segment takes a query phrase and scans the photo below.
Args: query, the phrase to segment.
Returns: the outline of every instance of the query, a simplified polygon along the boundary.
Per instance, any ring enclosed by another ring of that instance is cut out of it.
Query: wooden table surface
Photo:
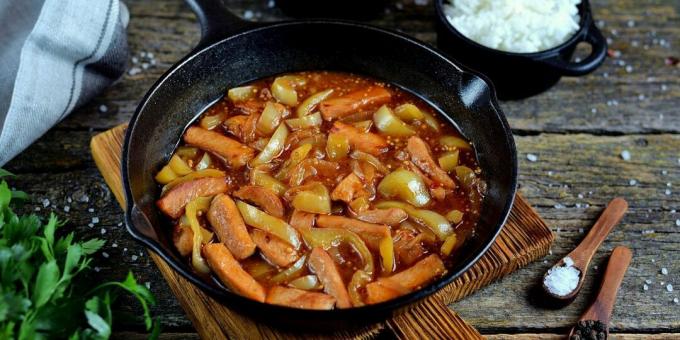
[[[617,51],[593,74],[579,78],[565,78],[548,92],[525,100],[501,103],[514,132],[520,155],[520,191],[545,219],[557,235],[551,255],[451,306],[459,314],[491,339],[533,339],[556,338],[571,326],[596,292],[608,255],[615,245],[626,245],[634,251],[634,258],[620,291],[611,326],[620,339],[657,339],[680,338],[680,304],[672,300],[680,297],[680,126],[680,67],[665,65],[666,57],[680,55],[680,2],[673,0],[592,0],[596,21],[610,41],[610,49]],[[126,0],[131,16],[128,32],[131,71],[107,91],[75,112],[5,167],[19,175],[11,185],[33,194],[34,205],[25,209],[52,210],[70,221],[69,227],[84,237],[103,237],[108,243],[94,264],[102,279],[121,279],[131,269],[142,282],[148,283],[159,302],[153,311],[162,320],[165,338],[196,337],[193,328],[143,249],[129,237],[121,226],[123,214],[96,169],[88,149],[89,140],[95,134],[129,120],[139,100],[165,69],[190,50],[198,38],[198,27],[194,16],[182,0]],[[581,294],[572,305],[561,310],[544,309],[533,299],[532,288],[550,265],[572,249],[583,236],[608,200],[616,196],[626,197],[630,204],[630,211],[597,253]],[[394,2],[374,24],[401,30],[430,43],[435,41],[432,0]],[[235,13],[258,20],[274,20],[284,17],[271,1],[261,0],[256,2],[232,1],[228,3]],[[141,318],[118,320],[116,326],[119,337],[138,338],[142,329]],[[122,308],[139,313],[133,300],[124,301]],[[145,69],[141,63],[150,60],[148,52],[157,63]],[[624,161],[620,155],[626,149],[631,158]],[[529,154],[536,156],[536,161],[528,161]]]

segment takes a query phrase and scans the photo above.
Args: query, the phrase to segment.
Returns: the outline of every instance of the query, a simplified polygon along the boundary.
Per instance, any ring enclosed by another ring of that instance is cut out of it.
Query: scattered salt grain
[[[94,224],[96,224],[100,222],[99,218],[95,216],[94,218],[93,216],[91,222]]]
[[[94,211],[94,209],[92,208],[88,208],[88,212],[93,213]]]
[[[667,187],[671,187],[672,186],[671,182],[667,182],[666,185]]]
[[[538,156],[534,154],[527,154],[527,160],[529,160],[531,162],[536,162],[538,160]]]
[[[87,194],[83,194],[80,198],[79,201],[84,203],[88,203],[89,201],[89,196]]]
[[[152,52],[148,52],[147,55],[148,58],[152,59],[154,58],[154,54]]]
[[[112,248],[117,248],[118,247],[117,243],[113,243],[112,246]]]
[[[45,198],[46,199],[43,199],[41,203],[42,203],[43,207],[45,208],[49,207],[50,203],[49,199]]]
[[[643,285],[643,290],[647,291],[649,288],[650,287],[646,284]]]
[[[676,219],[675,224],[677,227],[680,227],[680,219]]]
[[[128,250],[128,248],[124,248],[123,251],[123,252],[127,252]]]
[[[627,150],[623,150],[620,155],[620,156],[623,160],[628,161],[631,159],[631,155],[629,151]]]
[[[596,108],[592,108],[591,111],[593,113],[597,113],[597,109]]]
[[[643,235],[651,234],[655,233],[655,231],[650,229],[646,229],[648,230],[644,230],[640,233]]]
[[[89,222],[88,227],[93,228],[94,226],[94,224],[90,223]]]
[[[668,171],[666,170],[662,170],[661,173],[663,175],[667,175],[668,173]]]
[[[640,101],[644,101],[646,98],[647,97],[643,94],[639,94],[638,97],[638,98]]]
[[[137,64],[139,61],[140,60],[136,57],[132,57],[131,60],[133,64]]]
[[[109,254],[106,252],[102,252],[102,256],[105,258],[109,258]]]
[[[100,272],[101,269],[98,267],[94,267],[95,272]]]
[[[633,71],[633,67],[631,65],[627,65],[625,68],[625,70],[627,73],[631,73]]]
[[[578,231],[580,233],[584,233],[584,228],[579,228]]]
[[[270,8],[274,8],[275,6],[275,1],[273,0],[269,0],[267,3],[267,7]]]
[[[573,292],[576,288],[579,282],[580,272],[577,268],[573,267],[573,260],[568,257],[563,258],[564,266],[556,266],[550,269],[544,280],[545,287],[553,294],[560,296],[565,296]]]
[[[673,303],[678,304],[680,304],[680,301],[677,297],[673,299]]]
[[[566,206],[562,204],[558,204],[560,203],[554,205],[555,210],[556,209],[562,209],[566,208]]]
[[[653,282],[651,280],[647,279],[645,281],[646,284],[650,284]]]
[[[63,212],[69,212],[70,210],[70,206],[64,206],[63,210],[65,211]]]
[[[41,207],[35,207],[34,210],[37,211],[41,211]]]
[[[132,255],[131,258],[132,261],[136,261],[138,258],[138,256],[136,255]]]
[[[142,72],[141,68],[137,67],[133,67],[128,70],[128,75],[133,76],[138,74]]]
[[[666,84],[662,84],[661,87],[661,91],[665,91],[667,90],[667,86]]]
[[[580,199],[583,199],[584,197],[585,196],[581,193],[580,193],[576,196]]]
[[[666,284],[666,290],[669,292],[673,292],[673,288],[672,284],[668,284],[667,286]]]
[[[414,0],[414,3],[419,6],[424,6],[428,5],[429,1],[430,0]]]
[[[633,179],[631,179],[630,181],[629,179],[629,184],[630,186],[634,186],[638,183],[637,180]]]
[[[105,105],[100,105],[99,107],[99,111],[103,113],[106,113],[108,111],[108,107]]]
[[[668,275],[668,271],[667,268],[663,267],[662,269],[661,267],[661,274],[664,275]]]
[[[149,282],[145,282],[145,285],[147,289],[150,289],[151,287],[151,283]]]
[[[150,66],[150,64],[145,62],[146,63],[142,63],[141,65],[142,69],[147,70]]]
[[[630,20],[627,22],[627,26],[631,28],[635,26],[635,22],[634,20]]]
[[[253,18],[254,16],[254,12],[250,10],[246,10],[245,12],[244,10],[243,17],[244,19],[249,20]]]
[[[101,228],[100,232],[101,234],[105,234],[106,233],[106,229],[102,228]]]
[[[665,195],[671,195],[671,193],[672,193],[670,189],[666,189],[665,191]]]

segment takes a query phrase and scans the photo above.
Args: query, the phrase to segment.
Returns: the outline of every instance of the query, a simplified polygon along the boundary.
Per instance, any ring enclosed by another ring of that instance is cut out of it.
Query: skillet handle
[[[187,3],[198,18],[201,28],[201,38],[194,50],[200,50],[216,42],[229,37],[240,31],[256,26],[256,24],[242,19],[233,13],[224,5],[223,0],[186,0]]]

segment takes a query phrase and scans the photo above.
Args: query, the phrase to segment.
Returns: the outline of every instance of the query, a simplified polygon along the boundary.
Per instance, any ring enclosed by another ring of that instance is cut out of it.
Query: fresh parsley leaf
[[[156,339],[160,331],[159,323],[152,318],[149,307],[155,304],[155,298],[145,286],[138,284],[131,272],[122,282],[105,282],[93,287],[92,281],[81,277],[83,272],[87,272],[93,255],[106,243],[99,239],[80,241],[71,233],[62,236],[57,232],[65,223],[52,214],[45,221],[35,214],[17,216],[12,208],[19,201],[29,197],[23,192],[10,190],[6,181],[0,180],[0,339],[34,339],[65,338],[81,340],[90,339],[107,339],[111,336],[114,319],[112,309],[119,293],[127,293],[136,297],[143,309],[146,329],[151,332],[150,337]],[[8,171],[0,169],[0,179],[11,175]]]

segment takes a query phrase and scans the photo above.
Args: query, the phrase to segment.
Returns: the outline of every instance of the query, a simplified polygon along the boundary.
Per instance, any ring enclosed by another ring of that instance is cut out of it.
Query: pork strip
[[[221,133],[192,126],[184,133],[184,141],[188,144],[213,153],[221,157],[233,168],[238,169],[246,165],[255,155],[255,150],[237,141],[225,136]]]
[[[234,201],[227,195],[224,194],[216,196],[212,201],[207,216],[208,220],[216,233],[218,238],[238,260],[249,257],[255,252],[256,246],[249,234],[246,226]]]
[[[198,197],[205,196],[211,196],[228,191],[228,185],[225,177],[204,177],[176,185],[176,186],[166,192],[156,203],[159,209],[171,218],[176,219],[180,217],[184,212],[184,208],[189,202]]]
[[[315,247],[311,252],[308,260],[308,264],[312,272],[317,275],[324,287],[324,292],[336,298],[336,306],[339,308],[350,308],[352,306],[346,287],[334,262],[330,255],[320,247]]]
[[[208,265],[221,281],[236,293],[260,302],[264,302],[266,294],[264,288],[249,274],[241,267],[239,263],[222,243],[213,243],[203,246],[203,252]]]
[[[278,286],[274,286],[269,291],[265,302],[272,304],[281,305],[296,308],[322,310],[326,310],[333,309],[337,299],[330,295],[318,292],[312,292],[294,288],[289,288]]]

